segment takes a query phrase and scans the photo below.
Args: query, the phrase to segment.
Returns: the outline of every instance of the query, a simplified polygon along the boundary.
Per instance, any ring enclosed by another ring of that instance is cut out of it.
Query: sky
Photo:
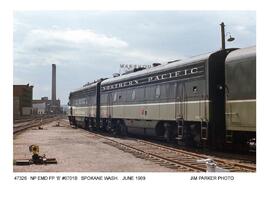
[[[57,73],[57,96],[63,105],[67,104],[69,92],[97,79],[112,77],[113,73],[122,73],[125,69],[120,69],[120,65],[125,64],[149,65],[156,62],[165,62],[177,59],[184,59],[193,56],[218,50],[221,48],[221,42],[220,23],[224,21],[227,38],[231,35],[236,39],[232,42],[226,42],[226,47],[246,47],[256,45],[256,11],[251,11],[15,11],[13,25],[13,65],[14,71],[13,76],[14,84],[29,84],[34,86],[33,93],[33,99],[39,99],[45,96],[51,98],[51,65],[56,63]]]

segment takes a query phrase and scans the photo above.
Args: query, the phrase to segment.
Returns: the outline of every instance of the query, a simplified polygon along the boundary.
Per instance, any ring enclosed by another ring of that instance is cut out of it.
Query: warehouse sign
[[[131,70],[132,69],[139,68],[143,68],[147,69],[152,67],[152,65],[148,65],[136,64],[120,64],[120,68],[123,69]]]
[[[189,78],[196,77],[204,74],[205,68],[204,64],[199,65],[190,67],[179,68],[173,71],[170,71],[164,72],[146,77],[138,77],[138,79],[134,79],[126,81],[119,82],[103,86],[102,87],[103,91],[116,89],[126,87],[140,85],[153,83],[160,82],[168,81],[172,80]]]

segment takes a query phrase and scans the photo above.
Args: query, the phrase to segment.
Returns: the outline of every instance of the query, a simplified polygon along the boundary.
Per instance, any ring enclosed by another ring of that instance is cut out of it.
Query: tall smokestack
[[[56,99],[56,65],[54,64],[52,64],[52,96],[51,100],[52,98],[52,103],[55,104],[56,102],[55,103]]]

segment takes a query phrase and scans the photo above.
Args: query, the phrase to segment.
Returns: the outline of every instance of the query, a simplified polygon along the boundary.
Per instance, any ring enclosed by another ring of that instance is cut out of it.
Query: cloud
[[[52,62],[57,65],[59,96],[66,101],[69,91],[80,86],[85,82],[92,81],[102,77],[108,77],[119,70],[120,64],[151,64],[155,62],[165,62],[170,60],[179,59],[219,49],[220,45],[220,34],[219,23],[224,20],[227,32],[237,39],[232,43],[227,43],[229,47],[243,47],[256,44],[256,17],[254,12],[197,12],[175,12],[171,11],[149,12],[106,12],[102,13],[96,12],[38,12],[15,12],[14,18],[14,83],[30,83],[35,85],[35,97],[50,95],[50,72]]]
[[[251,30],[249,27],[241,25],[236,25],[238,26],[233,26],[232,29],[233,30],[237,33],[242,36],[244,35],[246,36],[252,34],[254,34],[254,30]]]
[[[39,40],[63,41],[68,43],[83,44],[88,44],[93,45],[99,47],[105,47],[105,48],[109,47],[116,48],[123,48],[129,46],[126,42],[115,37],[110,37],[104,34],[100,34],[93,32],[95,31],[79,29],[75,30],[69,29],[53,29],[49,30],[39,29],[35,29],[30,32],[30,38],[35,37],[39,37]]]
[[[104,35],[106,34],[100,34],[90,30],[76,29],[77,30],[65,29],[28,29],[22,33],[18,32],[21,30],[15,30],[14,51],[14,66],[15,71],[30,71],[34,69],[36,70],[42,66],[48,66],[52,63],[58,64],[67,65],[73,62],[86,61],[90,53],[94,57],[98,51],[105,53],[112,50],[119,50],[128,47],[128,43],[115,37]],[[15,24],[20,26],[25,27],[21,24]]]
[[[130,58],[132,60],[144,60],[151,63],[152,62],[165,62],[170,61],[176,59],[184,59],[185,57],[185,56],[178,54],[180,55],[172,54],[168,54],[168,53],[160,55],[162,54],[160,54],[151,52],[136,50],[130,50],[126,51],[126,56]]]
[[[15,40],[14,49],[14,65],[17,70],[21,66],[24,70],[31,69],[35,67],[50,65],[51,63],[67,65],[68,63],[81,62],[87,63],[100,61],[101,62],[112,62],[119,61],[119,64],[126,62],[147,63],[167,61],[172,59],[179,58],[174,55],[170,55],[149,50],[142,49],[130,46],[129,43],[117,37],[95,32],[93,30],[85,29],[60,29],[55,26],[51,29],[31,29],[24,34],[24,38],[21,37],[19,42]],[[101,57],[103,61],[100,60]]]

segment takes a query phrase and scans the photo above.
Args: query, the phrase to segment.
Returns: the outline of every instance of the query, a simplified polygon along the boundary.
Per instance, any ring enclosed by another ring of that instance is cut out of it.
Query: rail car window
[[[198,90],[197,86],[193,86],[193,93],[197,93],[198,91]]]
[[[90,98],[89,96],[89,103],[87,104],[91,105],[95,105],[96,103],[96,97],[95,96],[91,96]]]
[[[106,105],[107,104],[108,94],[102,94],[100,98],[101,98],[100,104],[101,103],[102,105]]]
[[[87,103],[87,99],[85,98],[76,98],[78,99],[74,99],[74,105],[77,106],[85,106]]]
[[[118,92],[114,94],[114,98],[113,102],[119,104],[121,104],[126,101],[125,95],[126,95],[125,91],[118,91]]]
[[[155,93],[155,98],[160,98],[161,92],[160,86],[158,86],[160,85],[156,86]]]
[[[132,101],[132,90],[127,90],[126,95],[126,101],[128,102]]]
[[[82,106],[86,104],[87,104],[87,102],[86,98],[83,98],[79,99],[79,105]]]
[[[151,101],[155,99],[155,90],[156,86],[152,86],[154,85],[150,86],[146,86],[145,91],[145,101]]]
[[[160,95],[159,99],[161,100],[165,100],[167,101],[173,98],[174,98],[175,94],[176,83],[168,83],[160,85]]]
[[[122,90],[121,93],[121,103],[125,103],[127,99],[126,93],[127,94],[125,90]]]
[[[135,88],[127,90],[127,91],[125,90],[121,92],[121,96],[122,96],[121,100],[122,104],[124,102],[131,102],[133,103],[140,102],[144,101],[145,95],[145,87],[138,87],[140,88]]]
[[[170,84],[168,83],[165,84],[163,84],[157,87],[156,90],[156,99],[163,100],[168,100],[171,95],[171,92],[169,92],[174,90],[170,88]],[[160,92],[157,92],[158,91]]]
[[[113,101],[116,102],[117,100],[117,92],[115,92],[114,95]]]
[[[132,92],[132,99],[134,102],[136,95],[136,93],[134,89]]]
[[[119,103],[122,99],[122,95],[119,95],[118,98]]]
[[[126,93],[126,101],[128,102],[132,102],[132,94],[133,90],[127,90]]]
[[[137,102],[145,101],[144,100],[144,96],[145,88],[143,87],[139,88],[136,88],[135,91],[135,98]]]
[[[199,99],[200,98],[205,97],[206,93],[205,86],[205,80],[199,79],[201,80],[197,80],[185,83],[184,89],[182,90],[184,91],[183,94],[184,94],[186,98],[195,98]]]

